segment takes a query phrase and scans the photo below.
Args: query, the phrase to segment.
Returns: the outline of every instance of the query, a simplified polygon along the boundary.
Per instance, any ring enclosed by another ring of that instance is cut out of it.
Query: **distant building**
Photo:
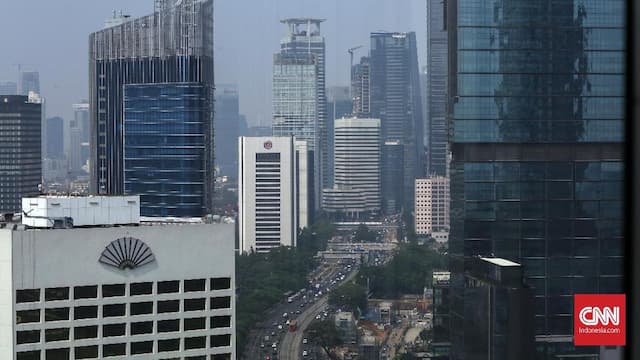
[[[65,148],[66,158],[68,159],[69,169],[72,174],[81,174],[85,173],[82,167],[88,162],[88,151],[84,151],[83,144],[88,144],[89,142],[90,127],[89,118],[89,105],[86,101],[72,105],[74,118],[69,122],[65,144]]]
[[[18,92],[17,83],[13,82],[0,82],[0,95],[18,95]]]
[[[102,29],[89,35],[89,97],[92,135],[90,143],[91,191],[96,194],[121,194],[125,193],[124,112],[125,85],[134,85],[140,88],[148,84],[148,95],[155,99],[145,106],[145,99],[129,106],[152,111],[162,105],[156,101],[164,83],[167,90],[187,87],[206,97],[206,101],[197,100],[195,105],[188,101],[191,93],[178,91],[176,95],[183,100],[183,125],[188,126],[190,111],[196,112],[201,126],[199,132],[206,146],[202,167],[206,186],[205,199],[213,199],[214,183],[214,81],[213,0],[157,0],[152,14],[134,19],[125,15],[116,16]],[[156,118],[158,127],[166,119]],[[158,130],[166,133],[174,130],[163,128]],[[178,126],[178,119],[173,119],[172,126]],[[205,206],[210,209],[212,204],[208,200]],[[159,146],[155,143],[149,146]]]
[[[272,126],[250,126],[252,127],[248,127],[247,132],[244,136],[251,137],[272,136],[273,134]]]
[[[348,86],[333,86],[328,89],[327,116],[327,127],[326,125],[328,142],[327,161],[327,174],[328,182],[324,186],[329,188],[333,186],[334,176],[334,123],[336,119],[352,116],[352,100],[349,94],[350,90]]]
[[[318,67],[316,63],[316,58],[312,55],[286,52],[274,55],[273,84],[273,136],[293,136],[307,143],[308,151],[313,154],[314,173],[315,175],[313,188],[316,193],[314,197],[320,199],[320,189],[322,185],[319,145],[320,140],[318,106]]]
[[[211,212],[213,208],[213,173],[213,167],[209,167],[208,163],[212,145],[205,130],[210,124],[210,88],[206,85],[195,83],[166,83],[162,84],[129,84],[124,86],[124,193],[130,195],[141,195],[140,209],[143,216],[176,217],[201,217]]]
[[[42,161],[42,177],[44,181],[47,185],[54,183],[64,184],[68,176],[68,167],[67,160],[63,158],[44,158]]]
[[[465,271],[465,294],[475,300],[463,303],[465,310],[463,320],[465,331],[467,335],[462,349],[456,349],[456,353],[462,352],[466,358],[479,358],[491,360],[504,359],[518,359],[529,360],[535,358],[534,334],[534,304],[532,290],[523,284],[523,269],[520,264],[501,258],[486,258],[476,257],[470,261],[468,270]]]
[[[39,94],[41,93],[40,88],[39,73],[36,71],[24,71],[20,73],[20,95],[28,96],[30,91]]]
[[[239,230],[240,251],[248,253],[253,252],[267,252],[272,249],[281,246],[296,247],[297,239],[297,193],[296,184],[297,166],[295,145],[293,137],[272,137],[239,137],[239,184],[238,188]]]
[[[235,178],[238,172],[237,168],[238,162],[237,143],[240,132],[239,96],[237,86],[229,84],[218,84],[216,87],[216,92],[215,111],[216,115],[215,128],[215,162],[220,172],[218,175],[223,175]]]
[[[144,223],[135,226],[89,225],[82,228],[30,229],[20,225],[0,223],[0,272],[6,278],[0,284],[0,303],[3,315],[0,319],[0,359],[14,359],[145,358],[150,359],[200,356],[210,359],[235,360],[235,303],[234,226],[229,224],[196,224],[159,222],[154,224]],[[89,207],[93,198],[83,198]]]
[[[0,96],[0,148],[15,151],[0,151],[0,213],[15,213],[21,211],[21,198],[27,196],[34,196],[39,194],[39,186],[42,181],[41,132],[41,105],[39,97],[32,92],[32,96],[8,95]]]
[[[399,180],[403,178],[404,170],[404,147],[400,141],[385,141],[382,145],[382,159],[381,164],[382,168],[381,175],[382,197],[382,204],[383,212],[388,215],[396,214],[400,212],[402,207],[402,203],[404,196],[404,187],[399,185]]]
[[[449,193],[449,178],[440,176],[432,176],[434,177],[415,179],[415,232],[419,235],[429,235],[440,232],[448,232],[449,228],[449,204],[450,200]]]
[[[308,150],[307,141],[295,140],[296,162],[297,175],[296,180],[297,218],[298,221],[297,228],[302,229],[308,227],[313,224],[315,209],[314,205],[316,200],[314,196],[314,178],[313,153]]]
[[[335,314],[334,321],[335,325],[339,332],[343,343],[349,345],[357,343],[357,332],[356,321],[353,312],[339,312]]]
[[[359,64],[355,64],[352,69],[351,89],[352,103],[352,115],[359,117],[369,117],[371,114],[371,77],[370,59],[367,57],[362,57]]]
[[[450,339],[450,319],[449,315],[450,309],[450,271],[433,271],[432,277],[433,297],[433,342],[438,343],[448,343]]]
[[[395,32],[375,32],[371,34],[370,57],[370,77],[371,117],[380,119],[382,128],[382,142],[397,141],[403,146],[403,160],[404,170],[400,178],[395,181],[398,185],[401,178],[403,188],[401,206],[408,211],[413,208],[414,194],[414,179],[423,176],[424,167],[423,124],[421,91],[417,55],[416,37],[414,32],[403,33]]]
[[[366,360],[380,360],[380,345],[378,341],[375,336],[371,335],[363,335],[359,340],[359,344],[358,348],[359,352],[359,359]]]
[[[380,119],[342,118],[335,120],[335,134],[334,187],[323,190],[323,211],[335,214],[338,218],[359,219],[365,219],[380,212],[381,206],[380,165],[381,152],[380,145]]]
[[[46,150],[46,157],[51,158],[60,159],[64,158],[64,119],[57,117],[47,118],[46,125],[46,130],[45,132],[47,149]]]

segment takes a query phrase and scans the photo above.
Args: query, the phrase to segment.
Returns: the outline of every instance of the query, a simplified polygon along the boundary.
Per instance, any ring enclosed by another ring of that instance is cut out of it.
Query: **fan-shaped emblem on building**
[[[142,241],[136,238],[130,237],[125,237],[115,240],[106,246],[99,259],[101,263],[121,269],[134,269],[154,261],[155,258],[150,248]]]

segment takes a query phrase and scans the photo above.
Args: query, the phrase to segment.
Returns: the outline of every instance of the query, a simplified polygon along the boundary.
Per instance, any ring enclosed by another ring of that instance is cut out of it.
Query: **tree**
[[[368,227],[365,224],[361,223],[358,227],[354,236],[354,240],[357,242],[376,242],[377,240],[378,234],[374,231],[370,231]]]
[[[365,310],[367,305],[367,295],[365,287],[364,287],[353,282],[349,282],[342,285],[329,295],[329,304],[348,310],[354,313]]]
[[[332,320],[325,320],[323,321],[313,321],[307,330],[308,337],[311,344],[321,347],[332,360],[337,360],[337,356],[331,351],[331,349],[342,344],[339,331]]]

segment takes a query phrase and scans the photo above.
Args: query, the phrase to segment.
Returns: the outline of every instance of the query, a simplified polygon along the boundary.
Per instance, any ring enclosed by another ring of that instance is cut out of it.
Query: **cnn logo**
[[[581,323],[587,326],[594,326],[601,325],[606,326],[610,324],[617,326],[620,324],[620,307],[617,306],[613,307],[592,307],[588,306],[583,308],[579,313],[579,318]]]
[[[626,343],[626,326],[625,322],[626,306],[626,299],[624,294],[576,294],[574,297],[574,344],[577,346],[624,346]]]

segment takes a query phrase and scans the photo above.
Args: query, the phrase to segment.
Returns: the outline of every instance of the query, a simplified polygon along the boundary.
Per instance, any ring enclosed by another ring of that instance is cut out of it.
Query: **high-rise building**
[[[422,105],[415,33],[377,32],[371,34],[370,62],[371,116],[381,120],[382,136],[383,141],[397,141],[404,147],[404,170],[402,178],[403,194],[401,206],[406,209],[413,209],[414,179],[422,176],[424,169],[423,124]]]
[[[38,194],[42,178],[41,135],[41,106],[39,97],[32,92],[31,96],[9,95],[0,96],[0,148],[4,149],[0,153],[0,192],[0,213],[15,213],[21,211],[21,198],[25,196],[33,196]]]
[[[313,153],[308,150],[308,146],[306,141],[299,140],[295,140],[296,162],[297,175],[296,176],[296,201],[297,222],[297,228],[300,229],[306,228],[313,224],[315,210],[313,206],[315,202],[314,195],[314,162]]]
[[[0,272],[4,278],[0,285],[0,331],[4,334],[0,340],[0,359],[26,359],[185,358],[192,357],[227,360],[235,359],[235,301],[234,226],[229,224],[143,223],[132,221],[133,225],[115,225],[101,220],[118,213],[105,209],[92,218],[101,224],[83,224],[82,228],[56,228],[21,229],[13,224],[0,224]],[[89,210],[97,210],[105,201],[118,202],[123,200],[115,197],[91,197],[82,199]],[[75,208],[70,212],[76,214],[84,210]],[[58,203],[66,198],[56,197]]]
[[[141,195],[140,211],[143,216],[158,217],[201,217],[207,214],[212,207],[208,186],[214,167],[208,167],[208,155],[211,148],[205,130],[210,124],[210,88],[206,85],[198,83],[164,83],[162,84],[128,84],[124,86],[124,194]]]
[[[307,141],[310,151],[314,151],[316,182],[316,199],[320,199],[321,189],[330,183],[329,156],[330,152],[327,122],[327,104],[325,74],[325,42],[320,30],[320,25],[325,19],[303,18],[290,18],[280,21],[288,27],[288,33],[280,42],[280,52],[274,56],[273,107],[274,136],[294,136],[298,139]],[[320,202],[315,203],[316,210]]]
[[[0,95],[18,95],[17,83],[13,82],[0,82]]]
[[[328,141],[327,160],[328,182],[325,186],[329,188],[333,186],[334,174],[334,121],[337,119],[350,116],[352,113],[352,100],[349,94],[350,90],[348,86],[333,86],[328,89],[327,118],[327,133]]]
[[[229,84],[220,84],[216,86],[216,95],[215,108],[216,112],[215,131],[216,136],[215,149],[215,161],[221,175],[229,176],[235,178],[238,172],[237,168],[238,162],[237,144],[240,131],[239,96],[237,86]]]
[[[91,192],[99,194],[122,194],[124,190],[124,107],[125,85],[135,84],[140,85],[178,83],[185,86],[193,86],[206,92],[207,101],[198,101],[197,105],[205,108],[196,108],[187,102],[183,103],[185,116],[191,111],[207,115],[200,132],[204,136],[207,147],[203,165],[206,191],[207,207],[211,206],[214,188],[213,124],[214,100],[213,0],[185,0],[177,2],[172,0],[157,0],[153,14],[138,18],[121,16],[108,21],[106,28],[89,35],[89,63],[91,134]],[[149,107],[159,106],[158,102],[150,101]],[[178,92],[177,97],[188,96]],[[184,118],[185,123],[190,119]]]
[[[365,219],[372,215],[379,214],[381,207],[381,199],[380,162],[381,158],[380,119],[360,118],[343,118],[335,120],[334,140],[335,146],[334,172],[335,176],[334,186],[323,190],[323,209],[327,212],[335,214],[337,217],[355,219]]]
[[[419,235],[432,235],[436,233],[448,233],[449,229],[449,208],[450,204],[449,187],[449,178],[441,176],[434,176],[426,178],[419,178],[415,180],[415,232]]]
[[[59,159],[63,158],[64,154],[64,119],[57,117],[47,118],[46,124],[46,128],[45,132],[47,148],[46,151],[46,157]]]
[[[238,176],[239,228],[240,251],[248,253],[253,252],[267,252],[280,246],[295,247],[297,242],[297,227],[298,223],[296,177],[297,178],[295,141],[293,136],[279,137],[239,137],[239,172]]]
[[[352,71],[351,88],[352,106],[353,104],[352,115],[359,117],[367,117],[371,115],[371,98],[370,59],[367,57],[362,57],[359,64],[353,65]]]
[[[67,157],[69,164],[69,171],[75,174],[83,173],[82,167],[87,163],[88,158],[83,151],[83,144],[88,144],[89,142],[90,127],[89,116],[89,105],[86,101],[72,105],[74,117],[69,123],[65,145]]]
[[[20,73],[20,88],[19,90],[21,95],[28,96],[30,91],[39,94],[41,93],[40,90],[39,73],[36,71],[24,71]]]
[[[449,359],[450,344],[449,339],[450,319],[449,321],[450,303],[450,271],[438,271],[434,270],[432,274],[433,302],[433,336],[432,341],[429,346],[431,351],[434,355],[434,360],[442,360]]]
[[[555,359],[567,356],[588,358],[600,355],[597,347],[573,347],[573,295],[579,293],[622,293],[624,281],[624,198],[625,46],[624,40],[626,8],[623,0],[553,1],[513,1],[496,3],[493,7],[479,7],[474,0],[448,1],[449,95],[452,132],[450,260],[452,275],[452,359],[468,359],[463,351],[476,335],[466,331],[466,307],[475,305],[477,299],[466,292],[464,270],[474,257],[494,255],[521,264],[524,280],[534,293],[534,323],[519,325],[533,328],[536,340],[537,359]]]
[[[448,176],[447,172],[448,146],[448,134],[446,118],[447,102],[447,58],[447,42],[446,13],[445,9],[447,2],[440,0],[427,0],[427,48],[426,85],[427,128],[425,132],[428,136],[428,152],[426,170],[428,175]]]

